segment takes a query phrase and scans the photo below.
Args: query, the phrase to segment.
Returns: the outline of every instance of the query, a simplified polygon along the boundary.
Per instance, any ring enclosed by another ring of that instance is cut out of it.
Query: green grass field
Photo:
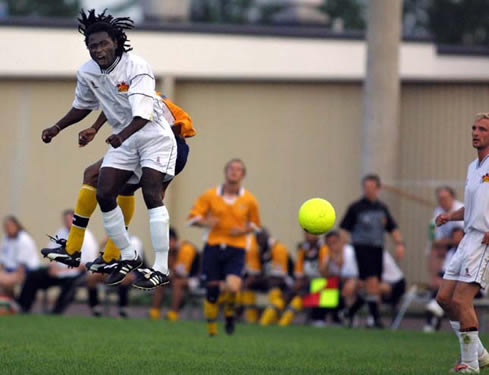
[[[373,331],[360,329],[326,328],[321,329],[301,326],[263,328],[249,325],[238,325],[235,336],[226,336],[220,326],[220,336],[213,338],[207,337],[204,322],[154,322],[146,320],[119,320],[106,318],[34,316],[0,317],[0,374],[147,374],[363,374],[445,374],[458,357],[458,345],[452,332],[429,335],[418,332]]]

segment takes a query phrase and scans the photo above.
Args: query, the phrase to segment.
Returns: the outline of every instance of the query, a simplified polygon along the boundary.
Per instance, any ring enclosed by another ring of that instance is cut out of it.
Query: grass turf
[[[263,328],[251,325],[238,325],[235,336],[225,336],[221,325],[218,337],[208,338],[204,322],[154,322],[146,320],[117,320],[108,318],[33,316],[0,316],[0,374],[166,374],[390,374],[445,374],[458,357],[458,344],[453,333],[440,333],[429,335],[418,332],[373,331],[360,329],[326,328],[321,329],[301,326]]]

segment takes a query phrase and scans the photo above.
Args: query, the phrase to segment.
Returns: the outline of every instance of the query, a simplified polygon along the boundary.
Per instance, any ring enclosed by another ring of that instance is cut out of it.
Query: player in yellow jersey
[[[198,250],[191,242],[183,240],[179,240],[178,235],[174,228],[170,228],[170,257],[169,261],[170,265],[171,283],[171,306],[166,315],[167,320],[175,321],[179,319],[179,313],[184,301],[185,296],[188,290],[197,286],[199,282],[200,262],[200,256]],[[165,292],[164,288],[158,288],[153,292],[152,307],[149,312],[149,317],[154,320],[160,319],[160,311]]]
[[[298,245],[298,250],[294,274],[296,278],[288,304],[278,324],[284,326],[289,325],[293,320],[296,314],[302,310],[302,295],[309,293],[309,284],[311,279],[322,277],[320,271],[320,266],[324,261],[328,253],[328,248],[323,242],[319,236],[314,235],[304,232],[305,240]]]
[[[53,249],[42,249],[41,252],[50,259],[75,267],[79,264],[80,251],[84,236],[89,220],[97,205],[96,194],[99,172],[103,158],[85,169],[83,176],[83,184],[80,190],[76,204],[73,222],[67,241],[58,240],[60,247]],[[191,117],[181,108],[164,96],[160,96],[163,104],[164,116],[171,125],[177,144],[177,156],[175,168],[175,175],[179,174],[183,169],[188,158],[189,148],[184,139],[191,137],[196,134]],[[116,265],[120,255],[120,251],[114,244],[110,238],[102,255],[87,265],[91,272],[110,273]],[[135,203],[134,192],[139,188],[139,184],[126,184],[122,189],[118,197],[118,202],[124,215],[125,225],[129,225],[135,210]],[[79,133],[79,146],[85,146],[91,142],[106,120],[103,111],[92,126]],[[49,143],[61,131],[55,126],[43,130],[43,141]],[[164,188],[168,186],[169,182],[166,182]]]
[[[256,291],[267,292],[269,302],[260,319],[259,320],[261,325],[267,325],[275,323],[279,315],[286,305],[283,297],[283,293],[288,284],[288,272],[290,260],[287,248],[280,242],[272,238],[266,229],[261,229],[252,240],[252,245],[247,253],[247,268],[248,276],[245,282],[245,287],[242,293],[242,302],[245,308],[245,316],[248,322],[258,322],[258,310],[255,305]]]
[[[236,295],[240,291],[242,284],[241,278],[245,261],[246,238],[248,234],[259,229],[260,223],[258,203],[255,197],[247,190],[242,187],[241,183],[245,176],[246,170],[244,163],[239,159],[233,159],[225,165],[225,181],[222,185],[209,189],[197,199],[189,215],[189,224],[208,229],[208,234],[203,253],[202,272],[202,277],[206,287],[206,299],[204,303],[204,314],[208,322],[208,331],[210,336],[217,335],[218,302],[219,296],[223,291],[224,314],[226,321],[225,328],[227,334],[232,334],[234,330]]]

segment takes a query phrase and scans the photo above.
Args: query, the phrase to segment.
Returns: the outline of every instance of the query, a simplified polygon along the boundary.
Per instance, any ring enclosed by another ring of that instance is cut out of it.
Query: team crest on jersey
[[[486,173],[486,174],[482,176],[482,182],[489,182],[489,173]]]
[[[118,93],[119,92],[127,92],[129,88],[129,85],[123,81],[121,83],[117,84]]]

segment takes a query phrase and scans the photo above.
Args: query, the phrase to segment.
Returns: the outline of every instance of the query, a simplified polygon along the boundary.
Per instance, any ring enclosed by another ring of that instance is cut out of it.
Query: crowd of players
[[[242,322],[286,326],[297,320],[320,326],[330,323],[352,327],[359,325],[358,313],[365,304],[369,307],[364,326],[382,328],[377,306],[372,307],[372,293],[367,284],[372,273],[378,280],[379,301],[388,306],[394,317],[406,288],[406,281],[393,256],[382,245],[381,268],[372,263],[372,256],[362,258],[354,248],[359,240],[356,231],[365,229],[349,225],[350,211],[340,223],[340,229],[331,231],[321,237],[305,233],[294,254],[264,228],[248,235],[242,284],[236,300],[238,315]],[[7,216],[3,223],[5,235],[0,250],[0,292],[4,307],[8,305],[11,309],[4,308],[2,312],[30,312],[39,290],[45,290],[55,286],[60,287],[58,297],[49,312],[61,315],[73,301],[78,288],[87,288],[90,311],[95,316],[102,316],[98,285],[104,284],[106,275],[87,272],[85,264],[97,258],[99,251],[106,243],[98,244],[90,230],[86,231],[82,251],[83,257],[80,267],[70,268],[56,262],[45,265],[40,262],[38,249],[32,238],[15,217]],[[169,261],[171,280],[169,287],[157,288],[152,294],[152,305],[148,311],[148,316],[155,321],[162,318],[174,321],[181,319],[181,310],[190,298],[200,299],[205,295],[201,278],[202,253],[195,244],[179,238],[176,230],[172,228],[170,232],[170,256]],[[431,246],[427,259],[431,278],[431,289],[435,297],[443,271],[443,265],[453,254],[463,235],[463,229],[460,222],[451,222],[449,226],[433,228]],[[311,282],[322,279],[335,280],[334,288],[338,293],[339,299],[330,307],[304,305],[305,298],[311,294]],[[446,186],[436,190],[439,205],[433,215],[456,210],[461,203],[455,200],[454,190]],[[427,332],[439,329],[444,313],[433,298],[427,305]],[[132,279],[128,277],[121,285],[114,287],[119,297],[119,316],[128,318],[129,292]],[[362,181],[365,196],[349,208],[358,210],[358,203],[368,199],[369,181],[374,183],[375,197],[371,197],[372,202],[377,201],[380,184],[376,177],[368,176]],[[67,238],[73,220],[73,210],[65,210],[62,214],[62,225],[55,235],[59,238]],[[131,241],[143,259],[144,255],[141,241],[133,235]],[[166,295],[170,296],[169,306],[162,315],[162,306]],[[397,226],[388,213],[391,227],[384,226],[390,232],[397,230]],[[351,231],[351,240],[344,234]],[[296,317],[304,309],[305,314]]]

